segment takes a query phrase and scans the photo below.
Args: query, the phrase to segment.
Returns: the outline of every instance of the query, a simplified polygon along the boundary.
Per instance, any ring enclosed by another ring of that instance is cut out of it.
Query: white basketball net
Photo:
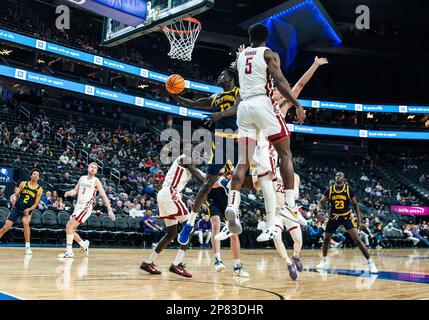
[[[195,46],[195,43],[201,30],[201,23],[197,20],[193,18],[186,18],[186,19],[176,22],[169,26],[162,28],[167,37],[170,43],[170,52],[167,54],[173,59],[180,59],[186,61],[192,61],[192,53]]]

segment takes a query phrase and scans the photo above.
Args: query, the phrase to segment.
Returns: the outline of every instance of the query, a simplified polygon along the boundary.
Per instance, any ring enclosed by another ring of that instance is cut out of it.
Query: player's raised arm
[[[300,103],[293,94],[289,84],[282,72],[280,66],[280,59],[277,53],[275,53],[270,50],[266,50],[264,54],[264,58],[267,64],[269,73],[270,73],[274,80],[275,85],[280,92],[282,96],[283,96],[287,99],[295,106],[299,124],[303,123],[305,119],[305,114],[303,109]]]
[[[108,214],[110,219],[113,221],[115,221],[115,217],[116,218],[114,214],[109,200],[106,194],[103,186],[100,180],[98,178],[95,184],[96,188],[103,200],[108,210]]]
[[[305,86],[310,80],[313,76],[319,67],[321,66],[329,63],[327,59],[325,58],[318,58],[316,55],[314,62],[310,68],[307,71],[299,80],[292,89],[292,92],[296,99],[298,97],[302,90]]]
[[[213,100],[213,96],[201,98],[196,100],[187,99],[183,97],[176,95],[174,95],[175,100],[180,103],[186,106],[193,108],[207,109],[211,109],[211,105]]]
[[[24,210],[24,215],[26,215],[30,214],[33,210],[37,208],[41,201],[41,198],[43,194],[43,189],[41,188],[39,188],[34,204],[30,207]]]

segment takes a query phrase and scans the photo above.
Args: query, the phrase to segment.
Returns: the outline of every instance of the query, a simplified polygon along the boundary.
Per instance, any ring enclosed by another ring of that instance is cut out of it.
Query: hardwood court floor
[[[211,299],[403,299],[429,299],[429,250],[422,249],[392,250],[372,250],[373,258],[381,272],[378,276],[371,276],[367,273],[366,262],[358,250],[330,250],[331,269],[326,272],[319,273],[314,269],[320,258],[320,250],[305,250],[302,254],[305,270],[296,282],[291,281],[284,263],[274,250],[243,250],[241,259],[251,276],[249,280],[232,276],[232,262],[229,250],[223,250],[223,259],[228,269],[221,273],[214,273],[212,263],[212,251],[195,249],[188,251],[185,261],[188,270],[193,274],[193,278],[187,280],[169,272],[168,268],[178,251],[171,249],[167,250],[158,257],[157,264],[163,272],[160,276],[150,275],[139,269],[140,262],[150,253],[150,249],[91,249],[89,257],[85,257],[75,248],[75,259],[60,262],[56,256],[62,250],[58,248],[34,248],[31,258],[25,257],[23,248],[2,248],[0,250],[1,271],[0,284],[0,293],[24,299]]]

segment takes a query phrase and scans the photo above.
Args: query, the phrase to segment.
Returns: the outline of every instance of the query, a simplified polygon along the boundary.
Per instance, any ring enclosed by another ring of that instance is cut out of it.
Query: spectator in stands
[[[49,146],[46,146],[43,152],[43,155],[47,157],[51,157],[53,156],[53,152],[50,150]]]
[[[111,186],[109,186],[106,191],[106,194],[110,202],[113,204],[116,199],[116,197],[113,191],[113,187]]]
[[[360,179],[361,181],[368,182],[369,180],[368,176],[364,173],[362,173],[362,175]]]
[[[308,227],[308,234],[311,241],[315,244],[319,244],[322,238],[322,231],[319,224],[316,219],[313,219],[311,223]]]
[[[204,214],[203,218],[198,221],[197,225],[197,229],[194,234],[198,237],[200,245],[200,248],[204,248],[204,247],[208,248],[210,247],[211,235],[212,235],[211,231],[211,227],[210,218],[208,214]],[[204,239],[205,237],[205,241],[204,243]]]
[[[58,198],[58,192],[54,190],[52,194],[52,200],[54,203],[58,200],[59,196]]]
[[[36,150],[35,149],[35,154],[39,156],[42,156],[43,155],[44,149],[43,145],[40,143],[38,143],[38,146]]]
[[[22,132],[23,134],[23,130],[22,125],[20,122],[14,129],[14,133],[19,136],[19,134],[20,136]]]
[[[66,151],[64,151],[62,155],[60,157],[60,159],[59,159],[64,166],[68,165],[69,161],[70,160]]]
[[[24,142],[23,138],[23,134],[19,134],[21,135],[16,136],[14,140],[12,142],[11,148],[16,150],[19,149],[20,149]]]
[[[56,164],[56,169],[59,173],[60,172],[64,171],[65,167],[63,163],[62,164],[61,160],[58,160]]]
[[[376,222],[376,229],[375,227],[374,233],[376,236],[376,244],[377,246],[381,246],[382,248],[386,248],[386,243],[384,242],[383,233],[383,228],[382,223],[378,222],[377,224]]]
[[[423,236],[420,231],[420,227],[419,225],[415,225],[412,230],[413,237],[419,239],[421,247],[429,247],[429,242],[427,238],[428,237]]]
[[[158,242],[162,235],[162,231],[163,229],[156,224],[156,218],[152,216],[152,211],[153,210],[150,209],[146,210],[145,215],[141,221],[141,224],[145,233],[150,233],[152,237],[152,247],[156,246]]]
[[[65,205],[62,198],[58,198],[53,205],[54,208],[58,210],[63,210],[65,209]]]
[[[62,182],[62,183],[67,184],[71,184],[73,183],[69,172],[65,172],[64,175]]]
[[[21,160],[19,156],[18,155],[14,161],[13,161],[12,165],[13,167],[20,166],[21,164]]]
[[[122,215],[124,214],[123,209],[124,208],[123,203],[121,200],[117,200],[119,201],[116,201],[116,204],[114,210],[115,215]]]
[[[0,207],[7,207],[9,202],[5,197],[4,195],[5,187],[1,187],[3,188],[0,188]]]
[[[364,222],[360,230],[361,239],[363,240],[368,247],[372,247],[375,245],[376,241],[376,235],[372,233],[369,226],[369,222]],[[368,241],[365,240],[367,239]]]
[[[39,205],[39,209],[46,209],[54,204],[52,197],[52,193],[50,191],[46,191],[46,192],[45,196],[43,196]]]
[[[120,160],[119,160],[117,155],[115,154],[112,159],[111,162],[112,167],[116,167],[116,168],[120,166]]]
[[[143,217],[145,216],[144,212],[141,208],[141,204],[139,203],[137,203],[136,206],[131,209],[129,214],[130,216],[135,218],[138,217]]]
[[[407,240],[411,240],[412,241],[414,246],[418,246],[417,245],[420,241],[420,239],[415,237],[414,236],[412,232],[412,225],[408,224],[403,226],[403,232],[406,237]]]
[[[104,213],[107,213],[107,208],[104,204],[102,198],[100,197],[97,201],[97,202],[93,209],[93,213],[94,211],[98,216]]]
[[[76,168],[76,167],[78,163],[75,157],[73,156],[69,162],[69,164],[71,167],[72,168]]]

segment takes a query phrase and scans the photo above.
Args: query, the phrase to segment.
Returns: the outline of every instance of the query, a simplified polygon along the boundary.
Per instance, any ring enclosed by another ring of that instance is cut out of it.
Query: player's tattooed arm
[[[268,66],[268,70],[274,80],[274,82],[281,95],[287,99],[291,104],[295,106],[299,124],[303,123],[305,119],[305,113],[300,103],[293,94],[289,83],[284,76],[281,70],[280,63],[280,59],[278,54],[273,52],[270,50],[265,50],[264,57],[266,62]]]
[[[357,218],[357,227],[360,227],[361,225],[361,214],[359,206],[357,201],[356,196],[353,196],[351,200],[352,200],[352,205],[355,211]]]
[[[213,100],[213,96],[201,98],[196,100],[187,99],[178,95],[173,95],[174,100],[179,103],[192,108],[207,109],[211,109],[211,105]]]
[[[97,191],[99,192],[108,210],[108,214],[110,219],[113,221],[115,221],[115,216],[112,209],[110,202],[107,196],[103,186],[100,180],[98,179],[97,178],[96,185]]]
[[[32,211],[37,208],[41,201],[41,198],[43,194],[43,190],[41,187],[38,191],[35,202],[32,206],[24,210],[24,214],[27,215]]]

